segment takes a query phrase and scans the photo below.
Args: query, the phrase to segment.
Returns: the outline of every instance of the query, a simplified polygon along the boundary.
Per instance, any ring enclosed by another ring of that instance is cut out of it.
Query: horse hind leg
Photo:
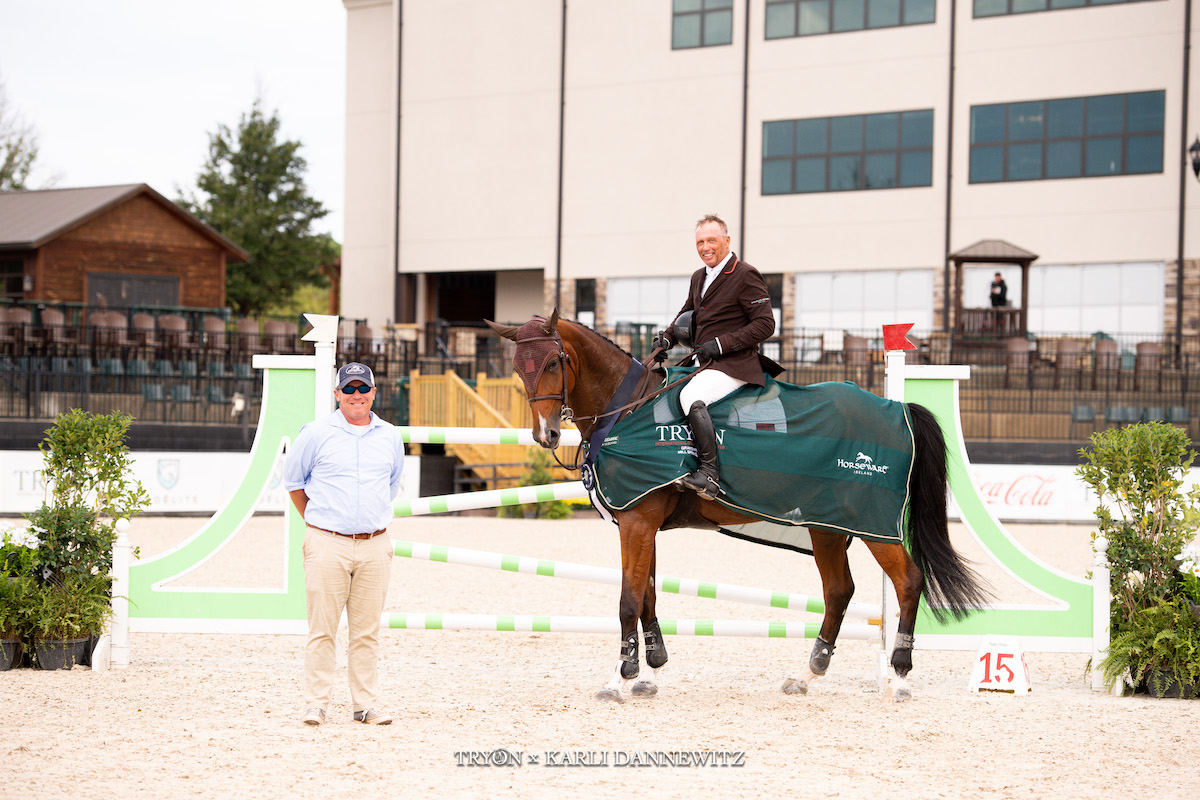
[[[784,693],[806,695],[813,679],[824,675],[828,669],[845,613],[855,589],[846,554],[846,535],[811,531],[814,557],[822,579],[823,593],[826,608],[821,629],[811,651],[809,661],[798,678],[788,677],[781,688]]]
[[[912,668],[912,655],[916,617],[920,598],[924,588],[924,579],[919,569],[902,545],[888,543],[864,541],[895,588],[899,610],[899,621],[893,649],[890,660],[891,672],[888,683],[887,693],[895,702],[904,702],[912,699],[912,692],[907,677]]]

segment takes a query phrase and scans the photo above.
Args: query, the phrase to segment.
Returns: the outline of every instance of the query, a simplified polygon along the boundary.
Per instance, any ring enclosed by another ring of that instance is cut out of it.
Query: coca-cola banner
[[[1097,498],[1075,474],[1075,467],[1064,465],[973,465],[967,466],[976,489],[994,516],[1002,520],[1062,522],[1090,522],[1096,519]],[[1196,468],[1189,471],[1187,486],[1194,485],[1199,478]],[[956,511],[952,506],[951,517],[957,518]]]

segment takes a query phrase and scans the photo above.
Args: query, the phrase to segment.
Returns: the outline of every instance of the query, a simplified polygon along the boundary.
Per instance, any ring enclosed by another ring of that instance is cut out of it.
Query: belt
[[[369,533],[347,534],[329,530],[314,525],[308,524],[307,526],[311,528],[335,535],[357,540],[361,540],[370,539],[381,534],[386,533],[386,529],[382,529]]]

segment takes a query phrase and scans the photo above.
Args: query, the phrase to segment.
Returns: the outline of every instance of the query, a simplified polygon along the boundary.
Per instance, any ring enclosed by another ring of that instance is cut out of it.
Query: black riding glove
[[[667,337],[665,331],[660,331],[653,337],[652,344],[652,348],[660,348],[665,351],[670,349],[673,345]]]
[[[698,350],[698,354],[702,357],[714,361],[720,358],[722,353],[720,346],[717,339],[706,341]]]

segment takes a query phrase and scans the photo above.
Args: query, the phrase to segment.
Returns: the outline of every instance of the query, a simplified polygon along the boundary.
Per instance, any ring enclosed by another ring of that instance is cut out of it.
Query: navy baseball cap
[[[337,379],[337,388],[341,390],[354,381],[359,381],[370,387],[375,387],[375,382],[374,377],[371,369],[364,364],[357,362],[352,362],[344,365],[338,370]]]

